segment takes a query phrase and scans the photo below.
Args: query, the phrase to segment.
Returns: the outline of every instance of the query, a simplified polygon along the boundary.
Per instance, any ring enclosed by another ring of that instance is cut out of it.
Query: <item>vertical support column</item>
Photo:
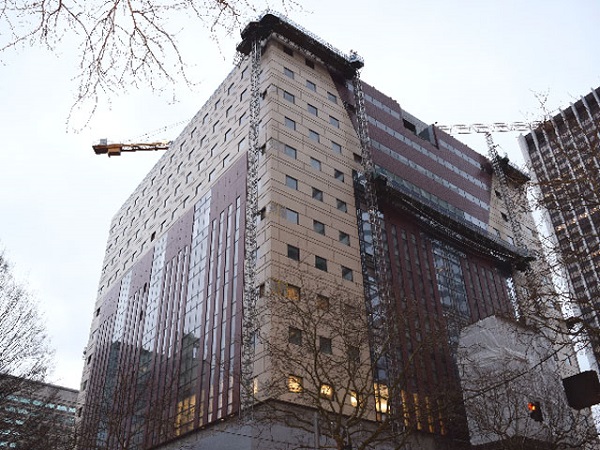
[[[251,85],[249,131],[249,146],[247,158],[247,188],[245,226],[244,290],[243,303],[242,334],[241,389],[241,405],[240,418],[248,420],[252,419],[252,406],[254,402],[253,381],[255,332],[257,328],[256,311],[256,306],[258,294],[256,288],[256,262],[257,242],[256,219],[258,211],[258,175],[260,99],[259,84],[261,51],[259,38],[254,38],[252,42],[251,59]]]

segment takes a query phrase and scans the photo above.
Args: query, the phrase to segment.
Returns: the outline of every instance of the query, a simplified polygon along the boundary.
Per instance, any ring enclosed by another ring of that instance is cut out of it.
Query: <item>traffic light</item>
[[[540,402],[529,402],[527,406],[529,411],[530,411],[530,417],[535,421],[539,422],[543,422],[543,416],[540,404]]]

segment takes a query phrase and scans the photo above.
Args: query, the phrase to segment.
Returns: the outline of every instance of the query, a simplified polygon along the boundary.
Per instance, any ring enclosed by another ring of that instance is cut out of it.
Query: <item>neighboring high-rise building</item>
[[[502,184],[489,160],[447,134],[416,119],[391,98],[357,78],[363,62],[355,55],[345,55],[284,18],[269,14],[245,28],[238,50],[243,57],[117,213],[111,226],[82,379],[82,427],[85,448],[178,448],[181,443],[218,448],[287,448],[297,437],[314,446],[331,423],[319,423],[313,402],[346,401],[340,412],[350,417],[357,408],[373,408],[361,418],[375,426],[391,414],[401,429],[412,431],[421,448],[463,448],[469,444],[455,356],[461,327],[492,315],[514,317],[519,301],[513,267],[522,267],[529,254],[515,238],[503,195],[523,195],[520,188],[528,177],[504,161],[498,161],[497,168],[509,174],[510,183]],[[251,424],[276,399],[309,419],[310,428],[298,428],[274,413],[269,433],[254,432]],[[364,361],[351,375],[358,377],[366,370],[372,387],[367,399],[349,382],[341,386],[326,380],[349,360]],[[350,336],[370,333],[362,346],[349,345],[333,327],[364,319],[366,325]],[[317,374],[296,362],[297,353],[321,362],[324,354],[334,362]],[[341,312],[311,331],[303,323],[312,310],[320,318],[330,309]],[[288,360],[279,361],[273,350],[278,341],[287,346]],[[300,316],[280,312],[286,301],[293,307],[308,306]],[[518,213],[523,229],[535,230],[530,216]],[[247,420],[242,427],[236,418],[242,409]],[[344,440],[355,431],[343,424]],[[249,414],[249,391],[257,402]],[[351,439],[364,439],[368,425]],[[247,280],[255,279],[255,289],[248,289]],[[311,384],[319,395],[310,398]],[[256,204],[256,216],[246,214]]]
[[[600,182],[599,173],[600,163],[599,151],[600,89],[596,89],[538,126],[531,132],[520,138],[522,152],[530,163],[540,194],[541,205],[546,209],[547,221],[555,238],[560,259],[565,269],[570,292],[563,302],[576,306],[575,317],[580,309],[596,358],[600,358],[600,342],[598,338],[600,327],[600,304],[599,300],[600,278]]]
[[[78,391],[60,386],[3,375],[0,379],[0,447],[5,448],[36,450],[55,450],[73,448],[75,441],[75,420]]]

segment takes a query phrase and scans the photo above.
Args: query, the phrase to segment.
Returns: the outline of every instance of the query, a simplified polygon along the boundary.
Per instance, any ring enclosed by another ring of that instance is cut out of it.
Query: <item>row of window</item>
[[[293,147],[289,145],[285,144],[284,147],[284,153],[288,156],[293,159],[297,159],[297,150]],[[310,164],[313,169],[320,171],[322,170],[322,165],[321,161],[315,158],[310,157]],[[344,183],[345,179],[344,172],[338,169],[334,169],[333,175],[335,179]],[[341,152],[341,146],[340,149]]]
[[[285,185],[290,188],[294,190],[298,190],[299,182],[296,178],[286,175],[285,180]],[[315,187],[311,187],[311,194],[313,199],[323,202],[324,200],[324,195],[323,191]],[[344,213],[348,211],[347,203],[344,201],[336,198],[336,208]]]
[[[299,262],[301,258],[300,255],[300,250],[298,247],[288,244],[287,247],[287,257],[291,259]],[[315,254],[314,267],[325,272],[328,272],[328,260]],[[353,281],[353,270],[345,266],[341,266],[341,272],[342,278],[349,281]],[[340,232],[340,235],[345,235],[344,239],[347,239],[349,243],[349,236],[345,233]]]
[[[319,117],[318,108],[311,104],[307,102],[307,109],[308,113],[314,116]],[[295,95],[287,91],[283,91],[283,98],[295,105]],[[340,121],[333,116],[329,115],[329,123],[335,127],[340,129]]]

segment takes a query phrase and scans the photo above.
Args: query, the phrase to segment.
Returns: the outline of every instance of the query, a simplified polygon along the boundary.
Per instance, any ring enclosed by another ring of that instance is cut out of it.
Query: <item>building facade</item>
[[[3,375],[0,379],[0,397],[1,401],[0,414],[0,447],[33,450],[74,448],[75,440],[75,422],[78,391],[60,386]]]
[[[600,241],[597,236],[600,225],[600,180],[598,176],[598,135],[600,112],[600,89],[596,89],[542,123],[529,133],[520,138],[520,146],[525,157],[530,163],[540,194],[540,202],[546,213],[547,222],[555,239],[559,261],[565,269],[565,275],[568,285],[563,302],[575,308],[571,315],[583,318],[584,327],[591,340],[596,360],[600,355],[598,332],[600,326],[598,295],[600,284]]]
[[[464,448],[469,446],[455,356],[461,327],[493,314],[514,317],[519,300],[514,268],[527,257],[527,250],[516,246],[507,211],[489,160],[445,133],[414,118],[394,100],[357,78],[362,62],[353,55],[345,55],[284,18],[269,13],[243,31],[239,62],[117,213],[112,221],[90,335],[80,397],[84,448],[179,448],[182,442],[226,448],[287,448],[297,438],[314,447],[321,438],[346,445],[352,431],[347,418],[358,416],[375,428],[392,416],[421,448]],[[268,440],[236,417],[247,414],[248,392],[260,408],[272,401],[301,409],[311,425],[297,436],[285,419],[270,427]],[[320,408],[346,418],[339,435],[310,414]],[[244,273],[251,269],[255,276],[254,301],[248,304]],[[334,323],[354,324],[354,344],[347,342]],[[331,361],[324,371],[294,359],[297,353],[317,362]],[[351,373],[337,374],[349,360],[362,362]],[[256,216],[247,215],[256,181]],[[356,380],[361,376],[370,387],[359,393]],[[277,357],[277,343],[282,343],[288,357]],[[309,331],[308,318],[324,318]],[[377,249],[385,249],[385,262],[376,258]],[[518,220],[534,229],[530,216]],[[354,441],[365,438],[365,426],[361,428]],[[506,187],[518,193],[520,183]],[[373,215],[373,197],[379,210]]]

